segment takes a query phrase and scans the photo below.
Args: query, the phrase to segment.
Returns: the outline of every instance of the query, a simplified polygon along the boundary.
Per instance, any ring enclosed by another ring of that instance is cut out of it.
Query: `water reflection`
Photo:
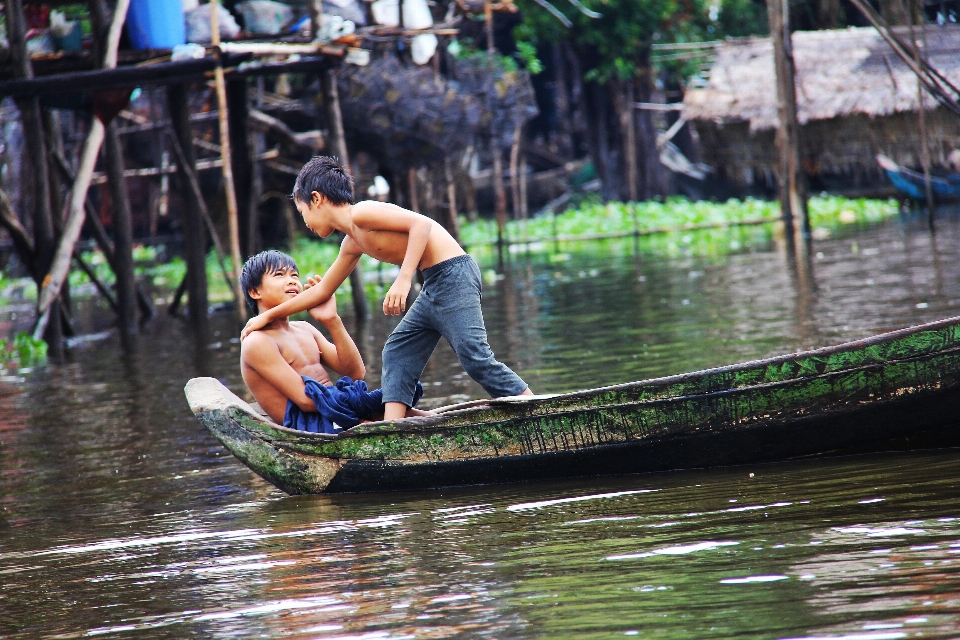
[[[243,396],[235,322],[229,314],[216,314],[206,329],[196,330],[161,315],[136,338],[136,348],[122,353],[112,333],[72,348],[67,362],[0,381],[0,637],[163,636],[434,637],[638,636],[671,638],[904,637],[955,637],[960,620],[960,512],[960,455],[956,451],[878,456],[720,470],[396,494],[286,497],[243,467],[188,413],[181,388],[189,377],[212,374]],[[563,391],[687,371],[833,343],[956,314],[960,304],[958,224],[945,220],[932,238],[923,224],[896,222],[814,243],[804,274],[790,262],[770,229],[723,237],[733,252],[694,251],[696,235],[518,248],[497,268],[495,255],[483,257],[485,318],[495,352],[541,392]],[[428,406],[483,396],[443,342],[424,373]],[[363,323],[346,320],[367,362],[371,385],[379,385],[380,347],[398,319],[376,316]],[[80,314],[88,336],[109,329],[103,315],[92,308]]]

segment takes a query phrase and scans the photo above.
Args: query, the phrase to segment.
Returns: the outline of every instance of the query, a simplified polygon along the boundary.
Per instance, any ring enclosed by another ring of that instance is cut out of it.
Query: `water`
[[[746,467],[405,493],[288,497],[256,477],[218,444],[188,412],[181,387],[192,375],[214,375],[241,392],[232,319],[217,314],[207,336],[197,337],[177,320],[157,319],[130,355],[121,355],[112,336],[73,348],[68,362],[0,381],[0,637],[299,637],[322,638],[546,637],[771,638],[836,637],[869,639],[960,637],[960,450],[896,453]],[[946,221],[933,241],[921,223],[894,222],[816,243],[808,281],[789,268],[775,241],[755,240],[745,252],[697,257],[684,250],[698,241],[677,236],[662,254],[629,240],[511,253],[502,267],[485,257],[485,310],[494,350],[541,392],[564,391],[736,362],[841,341],[960,313],[960,224]],[[438,351],[424,377],[431,406],[482,395],[446,347]],[[357,335],[375,385],[380,346],[393,321],[377,317]],[[91,333],[103,329],[109,320],[90,310],[83,322]]]

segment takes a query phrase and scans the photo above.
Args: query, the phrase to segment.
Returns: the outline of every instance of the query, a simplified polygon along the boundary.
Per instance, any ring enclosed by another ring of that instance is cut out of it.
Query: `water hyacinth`
[[[34,339],[29,333],[21,331],[12,340],[0,337],[0,370],[20,369],[39,365],[46,361],[48,345],[42,340]]]
[[[679,197],[671,197],[664,202],[606,203],[587,203],[555,215],[542,215],[526,221],[508,221],[506,229],[506,238],[515,241],[527,238],[548,239],[557,236],[570,236],[638,232],[642,233],[671,228],[745,223],[761,220],[777,221],[780,217],[779,203],[750,198],[743,200],[732,199],[725,202],[692,201]],[[810,223],[812,227],[830,229],[849,224],[865,224],[879,221],[899,214],[899,206],[895,200],[850,199],[834,196],[820,196],[809,199]],[[491,243],[497,241],[495,221],[485,220],[464,225],[462,236],[467,246]]]

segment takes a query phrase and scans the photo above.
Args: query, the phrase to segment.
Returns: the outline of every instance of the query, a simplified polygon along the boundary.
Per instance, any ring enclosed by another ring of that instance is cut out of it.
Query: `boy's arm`
[[[268,383],[279,391],[282,395],[291,400],[303,410],[313,412],[317,411],[316,405],[305,393],[305,384],[302,378],[284,359],[276,342],[264,334],[258,334],[248,340],[243,341],[241,348],[241,361],[247,366],[253,369]]]
[[[306,326],[311,330],[320,351],[321,363],[342,376],[348,376],[355,380],[363,379],[365,375],[365,368],[362,357],[354,341],[347,331],[337,312],[335,297],[331,296],[327,301],[309,310],[310,316],[324,325],[330,333],[333,342],[328,341],[321,332],[307,322]],[[312,288],[318,286],[322,279],[318,277],[310,277],[307,284]]]
[[[352,219],[357,227],[367,230],[382,230],[408,233],[407,246],[398,276],[385,297],[383,308],[385,315],[400,315],[405,309],[406,302],[415,273],[427,246],[433,225],[429,218],[394,205],[376,202],[362,202],[354,206]]]
[[[311,287],[301,292],[293,298],[250,319],[245,326],[241,333],[242,341],[252,332],[263,328],[275,319],[284,318],[303,311],[308,310],[329,299],[354,269],[360,258],[360,251],[350,250],[354,245],[349,238],[345,238],[338,256],[327,272],[319,285]]]

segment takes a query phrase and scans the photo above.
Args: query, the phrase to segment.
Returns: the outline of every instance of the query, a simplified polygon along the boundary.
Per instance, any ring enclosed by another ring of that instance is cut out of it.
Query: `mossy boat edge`
[[[435,416],[361,425],[337,436],[299,432],[272,423],[213,378],[194,378],[184,388],[192,411],[225,446],[260,476],[289,494],[417,489],[574,476],[626,473],[765,462],[838,452],[880,449],[887,443],[924,434],[926,446],[960,445],[960,318],[956,317],[834,346],[680,375],[531,399],[515,398],[457,405]]]

